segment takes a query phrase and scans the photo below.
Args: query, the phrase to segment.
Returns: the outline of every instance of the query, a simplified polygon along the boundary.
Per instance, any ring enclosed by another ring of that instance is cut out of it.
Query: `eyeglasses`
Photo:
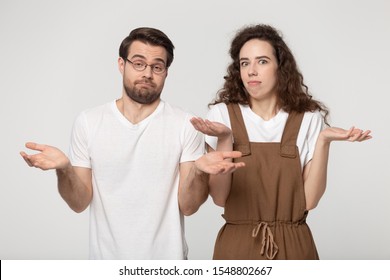
[[[131,61],[127,58],[124,59],[131,64],[136,71],[144,71],[148,65],[149,66],[150,66],[152,71],[156,74],[162,74],[166,71],[167,67],[162,63],[148,64],[141,60]]]

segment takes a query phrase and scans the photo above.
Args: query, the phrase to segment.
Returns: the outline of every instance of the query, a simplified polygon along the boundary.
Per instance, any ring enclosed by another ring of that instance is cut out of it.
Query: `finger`
[[[207,123],[204,125],[206,125],[209,132],[215,134],[215,135],[218,134],[218,130],[213,124],[209,124]]]
[[[32,167],[38,168],[42,170],[47,170],[51,168],[47,165],[47,164],[45,160],[39,157],[36,157],[36,155],[31,155],[33,156],[29,156],[29,160],[31,164]]]
[[[363,132],[363,134],[365,137],[370,136],[368,135],[372,132],[369,130],[367,130]]]
[[[192,122],[191,120],[191,122],[193,126],[196,130],[200,131],[198,124],[196,122]]]
[[[26,163],[31,167],[33,166],[33,165],[29,159],[28,157],[29,157],[26,153],[22,151],[21,153],[20,151],[20,154]]]
[[[226,163],[226,165],[225,169],[222,174],[231,173],[235,172],[237,169],[245,166],[245,164],[241,162],[242,163]]]
[[[352,141],[356,141],[361,137],[362,133],[362,130],[358,129],[355,129],[351,135],[350,136],[348,140],[354,142]]]
[[[198,126],[199,122],[200,121],[196,118],[194,117],[190,119],[191,124],[195,126]]]
[[[222,156],[224,159],[231,158],[238,158],[242,156],[242,153],[238,151],[229,151],[227,152],[222,152]]]
[[[209,120],[205,119],[207,120],[204,120],[204,123],[209,127],[215,127],[214,123]]]
[[[217,165],[219,166],[215,166],[211,169],[209,173],[214,175],[223,174],[225,173],[225,167],[221,165]]]
[[[203,133],[205,133],[205,131],[204,127],[200,121],[198,120],[191,120],[191,122],[195,129]]]
[[[373,137],[370,135],[368,135],[372,132],[368,130],[362,133],[362,134],[357,141],[361,142],[367,140],[371,139]]]
[[[219,167],[218,169],[218,173],[216,174],[225,174],[234,172],[236,168],[234,163],[227,162],[223,162],[217,167]]]
[[[198,117],[192,117],[190,120],[191,123],[198,123],[202,121],[202,119]]]
[[[45,149],[46,145],[39,144],[32,142],[27,142],[25,145],[25,147],[33,150],[39,151],[43,151]]]
[[[355,129],[355,128],[353,125],[346,133],[346,138],[344,139],[349,139],[353,133]]]
[[[371,136],[367,136],[365,137],[361,137],[356,141],[358,142],[362,142],[368,140],[372,138]]]
[[[200,118],[195,116],[191,118],[190,121],[192,122],[194,120],[198,120],[196,119]]]
[[[207,127],[206,126],[204,120],[200,118],[194,118],[190,121],[198,127],[203,129]]]

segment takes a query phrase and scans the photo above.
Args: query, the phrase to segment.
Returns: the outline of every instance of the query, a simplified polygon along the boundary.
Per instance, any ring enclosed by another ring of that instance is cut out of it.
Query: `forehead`
[[[137,57],[142,57],[148,60],[162,60],[166,63],[167,57],[167,52],[164,47],[160,46],[156,46],[141,42],[142,41],[133,41],[129,47],[128,53],[128,57],[130,58]]]
[[[242,46],[242,47],[239,54],[239,58],[249,58],[263,56],[267,56],[269,57],[274,56],[274,50],[272,46],[269,42],[263,40],[257,39],[252,39],[248,41]]]

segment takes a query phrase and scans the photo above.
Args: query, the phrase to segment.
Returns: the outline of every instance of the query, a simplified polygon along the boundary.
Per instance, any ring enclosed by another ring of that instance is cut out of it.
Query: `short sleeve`
[[[182,138],[183,151],[180,159],[180,163],[185,162],[192,161],[196,160],[204,154],[205,149],[204,138],[203,134],[196,130],[193,126],[190,121],[191,115],[187,114],[185,118],[183,129]]]
[[[69,157],[72,165],[80,167],[91,168],[90,158],[88,151],[89,137],[87,122],[86,118],[85,113],[81,113],[76,119],[73,126],[70,144]]]
[[[304,166],[312,159],[314,152],[317,140],[321,131],[323,130],[325,125],[324,123],[324,119],[322,115],[319,111],[315,111],[317,112],[314,112],[310,123],[308,128],[307,137],[308,153],[307,151],[306,157],[304,161]]]
[[[223,124],[230,128],[231,128],[231,126],[228,112],[226,104],[222,103],[218,103],[220,104],[213,105],[208,112],[206,118],[207,119],[213,122],[218,122]],[[206,143],[214,150],[216,150],[218,137],[210,136],[206,135],[205,138]]]

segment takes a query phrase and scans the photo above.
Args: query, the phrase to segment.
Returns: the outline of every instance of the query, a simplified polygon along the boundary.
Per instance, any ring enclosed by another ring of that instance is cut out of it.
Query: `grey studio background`
[[[119,44],[131,29],[141,26],[151,26],[163,30],[176,45],[175,59],[170,69],[162,98],[204,118],[208,105],[221,85],[229,59],[228,52],[230,41],[236,30],[247,24],[268,23],[282,31],[297,60],[311,93],[330,108],[332,125],[347,128],[353,125],[373,131],[373,140],[363,143],[332,143],[329,165],[327,190],[318,207],[310,212],[308,219],[321,259],[390,259],[390,147],[390,136],[388,111],[390,62],[390,2],[386,0],[325,0],[321,1],[301,0],[294,1],[268,0],[212,1],[208,0],[188,1],[173,0],[155,1],[104,1],[0,0],[0,122],[1,126],[0,197],[0,259],[88,259],[88,211],[78,214],[72,212],[57,193],[55,172],[29,168],[19,155],[27,141],[50,144],[67,151],[74,118],[84,109],[103,104],[120,96],[122,80],[117,65]],[[209,199],[196,214],[186,219],[186,230],[190,259],[211,259],[216,234],[223,223],[222,210]]]

